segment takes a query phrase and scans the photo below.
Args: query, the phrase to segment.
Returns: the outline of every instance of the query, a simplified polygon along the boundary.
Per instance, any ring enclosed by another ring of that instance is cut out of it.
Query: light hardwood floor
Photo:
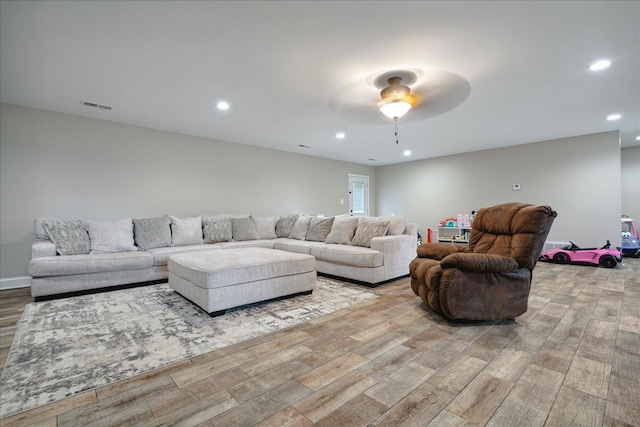
[[[2,420],[0,425],[74,426],[98,425],[317,426],[611,426],[640,425],[640,259],[625,259],[624,265],[613,269],[537,263],[528,312],[514,321],[458,324],[444,321],[416,298],[406,277],[376,289],[384,294],[381,298],[277,332],[190,359]],[[0,354],[3,367],[23,305],[32,301],[26,289],[0,292]]]

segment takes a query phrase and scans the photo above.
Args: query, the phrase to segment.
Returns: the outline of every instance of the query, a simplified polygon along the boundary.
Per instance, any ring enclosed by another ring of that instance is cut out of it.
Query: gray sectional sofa
[[[372,286],[409,274],[408,264],[415,257],[417,244],[417,225],[398,217],[353,217],[345,215],[327,218],[304,215],[203,215],[195,217],[181,218],[174,216],[140,219],[101,220],[97,221],[37,219],[35,223],[35,240],[32,245],[32,258],[29,265],[29,273],[32,277],[31,294],[38,299],[64,294],[132,284],[166,281],[168,277],[167,260],[172,254],[200,251],[216,251],[244,247],[260,247],[309,254],[316,258],[316,269],[318,273],[334,276]]]

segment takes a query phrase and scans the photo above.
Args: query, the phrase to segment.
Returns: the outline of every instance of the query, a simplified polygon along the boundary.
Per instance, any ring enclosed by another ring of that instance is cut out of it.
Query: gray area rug
[[[224,316],[214,318],[173,291],[168,284],[163,284],[28,304],[18,326],[0,381],[0,418],[24,411],[185,359],[300,323],[378,297],[377,293],[360,286],[349,285],[319,277],[313,294],[262,303],[252,304],[228,311]]]

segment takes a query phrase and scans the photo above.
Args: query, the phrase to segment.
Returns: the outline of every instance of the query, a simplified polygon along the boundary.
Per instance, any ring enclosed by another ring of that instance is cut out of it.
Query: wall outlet
[[[344,205],[345,201],[344,199],[340,199],[340,204],[343,205]]]
[[[520,184],[513,184],[512,189],[514,191],[519,191],[521,188]]]

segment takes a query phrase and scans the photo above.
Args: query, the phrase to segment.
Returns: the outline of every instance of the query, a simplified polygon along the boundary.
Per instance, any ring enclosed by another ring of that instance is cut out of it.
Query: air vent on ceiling
[[[313,147],[307,145],[301,144],[299,145],[298,146],[298,147],[303,148],[309,149]]]
[[[82,100],[82,105],[90,107],[102,109],[107,110],[111,110],[112,108],[113,107],[106,105]]]
[[[366,160],[368,160],[369,161],[376,162],[379,160],[372,158]]]

